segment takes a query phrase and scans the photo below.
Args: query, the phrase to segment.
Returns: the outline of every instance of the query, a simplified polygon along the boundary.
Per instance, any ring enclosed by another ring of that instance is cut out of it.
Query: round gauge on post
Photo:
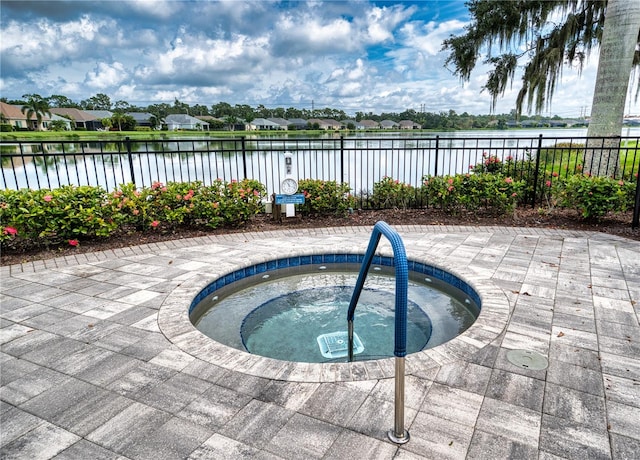
[[[298,189],[298,181],[293,178],[289,177],[284,179],[281,183],[281,191],[282,193],[287,195],[291,195],[295,194]]]

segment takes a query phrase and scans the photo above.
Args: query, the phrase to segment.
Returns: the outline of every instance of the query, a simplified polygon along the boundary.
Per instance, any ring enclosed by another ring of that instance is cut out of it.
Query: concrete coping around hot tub
[[[274,269],[287,263],[282,261],[302,258],[319,261],[321,257],[338,255],[331,251],[318,252],[316,247],[314,251],[298,250],[295,255],[275,259],[266,254],[260,260],[256,260],[256,254],[238,260],[253,260],[250,264],[243,265],[239,263],[235,269],[214,278],[200,274],[184,281],[167,296],[159,311],[158,322],[160,329],[170,342],[186,353],[198,359],[226,369],[268,379],[298,382],[326,382],[357,381],[388,378],[393,378],[395,373],[395,357],[349,363],[306,363],[285,361],[259,356],[219,343],[200,332],[192,323],[189,316],[190,309],[202,298],[221,286],[254,273],[251,268],[263,264]],[[509,313],[509,305],[506,295],[496,284],[485,276],[472,271],[465,266],[443,266],[435,261],[409,255],[410,264],[419,264],[431,271],[430,275],[443,281],[461,280],[464,292],[469,287],[478,297],[473,299],[481,307],[479,317],[465,332],[445,343],[429,349],[407,355],[405,365],[406,375],[431,376],[433,369],[451,362],[468,359],[495,340],[506,327]],[[393,255],[382,247],[377,259],[380,265],[387,265]],[[347,260],[352,256],[362,256],[362,253],[342,253]]]

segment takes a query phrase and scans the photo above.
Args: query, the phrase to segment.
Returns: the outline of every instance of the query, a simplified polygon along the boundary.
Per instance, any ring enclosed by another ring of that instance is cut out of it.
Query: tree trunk
[[[634,54],[640,28],[640,0],[608,0],[602,40],[600,47],[599,63],[587,137],[601,137],[590,142],[586,149],[584,171],[596,176],[615,176],[619,165],[619,150],[626,97],[628,89]]]

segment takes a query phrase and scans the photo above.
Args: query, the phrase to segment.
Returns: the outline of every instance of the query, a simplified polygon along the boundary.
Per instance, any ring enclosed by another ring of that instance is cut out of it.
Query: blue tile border
[[[334,264],[347,263],[361,264],[365,254],[328,253],[327,254],[296,256],[272,260],[242,268],[222,276],[210,283],[196,295],[189,307],[188,313],[191,314],[197,305],[205,298],[220,288],[249,277],[262,273],[290,267],[295,267],[328,263]],[[482,303],[479,295],[467,282],[453,274],[440,268],[423,263],[409,260],[408,265],[409,271],[429,276],[446,283],[458,289],[467,295],[480,309]],[[374,256],[372,265],[393,266],[393,257],[383,256]]]

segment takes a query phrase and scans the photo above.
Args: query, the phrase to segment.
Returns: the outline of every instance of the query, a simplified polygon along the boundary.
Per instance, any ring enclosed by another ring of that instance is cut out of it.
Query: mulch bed
[[[516,210],[513,215],[496,217],[477,214],[467,214],[453,215],[437,210],[429,209],[357,211],[346,217],[322,217],[304,216],[292,218],[285,218],[280,222],[274,221],[270,215],[258,215],[241,228],[229,228],[210,230],[183,228],[173,231],[162,229],[145,232],[130,231],[110,238],[81,240],[79,245],[75,247],[67,245],[45,248],[9,248],[2,251],[0,262],[2,266],[82,253],[92,252],[177,239],[208,235],[304,228],[355,226],[372,226],[380,219],[392,225],[458,225],[526,227],[594,231],[612,234],[640,241],[640,229],[631,229],[632,213],[626,213],[613,215],[599,221],[583,221],[576,212],[571,210],[557,209],[547,212],[524,208]]]

